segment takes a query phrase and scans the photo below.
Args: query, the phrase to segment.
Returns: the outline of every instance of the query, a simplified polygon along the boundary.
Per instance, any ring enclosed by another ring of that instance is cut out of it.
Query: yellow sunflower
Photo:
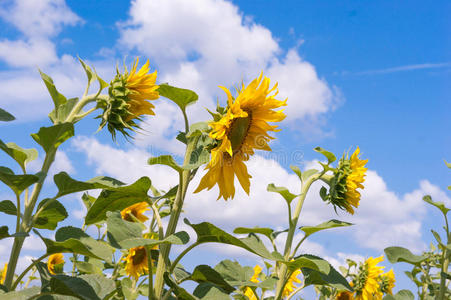
[[[124,259],[126,262],[125,270],[126,274],[132,277],[136,280],[143,274],[148,273],[148,268],[147,253],[145,247],[141,246],[139,247],[131,248],[126,258]]]
[[[158,85],[156,85],[157,71],[150,73],[149,60],[138,70],[139,58],[137,58],[133,64],[130,73],[126,68],[123,74],[118,71],[116,76],[111,82],[109,88],[109,99],[104,103],[99,104],[104,107],[100,129],[108,123],[108,129],[115,138],[116,129],[126,136],[130,135],[124,130],[128,129],[139,128],[135,120],[140,120],[140,116],[145,115],[154,115],[154,105],[147,100],[154,100],[159,98]]]
[[[139,220],[140,222],[144,222],[148,220],[148,217],[143,214],[146,211],[150,209],[147,203],[148,202],[140,202],[135,204],[134,204],[122,210],[121,213],[122,219],[127,220],[125,221],[135,222],[135,218]]]
[[[285,285],[282,295],[285,297],[291,294],[297,287],[295,284],[296,283],[301,283],[301,280],[296,277],[302,272],[299,269],[293,272]]]
[[[65,263],[63,254],[61,253],[57,253],[49,256],[47,264],[47,267],[50,273],[50,274],[55,275],[62,272],[62,267],[64,263]]]
[[[195,192],[205,189],[209,190],[217,184],[219,188],[219,194],[218,199],[222,197],[226,200],[235,196],[234,179],[236,175],[243,189],[249,194],[250,186],[250,176],[244,163],[254,154],[254,150],[262,150],[271,151],[268,142],[274,138],[269,135],[268,131],[278,131],[277,126],[269,125],[268,122],[280,122],[286,117],[282,111],[273,110],[286,105],[286,101],[281,101],[274,98],[278,94],[277,84],[270,88],[270,80],[261,74],[247,86],[243,84],[235,99],[227,88],[221,87],[228,96],[227,111],[217,120],[209,124],[211,128],[210,137],[216,140],[218,144],[211,152],[211,160],[206,167],[208,171],[202,179]]]
[[[395,285],[395,277],[394,273],[392,269],[391,269],[386,273],[382,274],[380,278],[380,282],[381,292],[383,293],[392,295],[392,291]]]
[[[8,263],[5,263],[4,267],[0,272],[0,284],[3,284],[5,280],[6,276]]]
[[[258,283],[259,281],[258,277],[262,270],[262,268],[258,265],[257,264],[254,268],[254,273],[250,280],[251,282]],[[246,287],[245,290],[244,295],[248,297],[249,300],[258,300],[257,296],[255,294],[252,288],[248,287]]]
[[[348,155],[342,157],[336,170],[330,181],[330,186],[329,193],[326,197],[326,199],[335,206],[345,210],[351,214],[354,214],[354,208],[358,208],[361,196],[357,188],[364,189],[363,183],[365,179],[367,168],[364,167],[368,160],[362,160],[359,158],[360,154],[360,150],[358,146],[349,159]]]
[[[383,272],[383,266],[376,266],[379,262],[383,261],[383,256],[375,258],[371,257],[366,260],[364,264],[360,268],[358,278],[353,282],[356,295],[355,300],[371,300],[381,298],[382,294],[379,288],[378,278]]]

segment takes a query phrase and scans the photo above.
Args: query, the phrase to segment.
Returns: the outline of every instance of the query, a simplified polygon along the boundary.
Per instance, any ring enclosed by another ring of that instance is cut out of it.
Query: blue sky
[[[121,64],[126,55],[129,64],[134,55],[150,59],[153,67],[158,69],[160,81],[196,90],[200,96],[199,104],[189,110],[192,120],[206,119],[204,107],[212,107],[216,97],[225,101],[217,85],[229,86],[254,78],[262,69],[274,82],[279,81],[281,96],[288,97],[287,119],[272,145],[275,155],[261,154],[252,165],[254,172],[253,191],[248,199],[243,193],[227,204],[214,201],[214,193],[205,193],[186,207],[187,216],[199,220],[204,217],[231,230],[238,224],[283,227],[283,217],[270,214],[284,212],[281,201],[264,192],[267,183],[285,184],[295,190],[298,184],[288,170],[290,163],[309,167],[318,157],[311,149],[319,145],[338,154],[358,145],[369,162],[368,186],[362,194],[361,214],[352,217],[342,214],[338,217],[357,224],[353,230],[345,229],[317,237],[307,250],[341,261],[344,255],[368,256],[380,255],[384,247],[396,244],[412,247],[419,251],[432,240],[428,230],[432,226],[439,229],[438,214],[421,203],[421,196],[429,192],[437,200],[451,204],[446,188],[451,182],[451,176],[442,159],[451,160],[450,118],[451,30],[449,16],[451,5],[448,1],[436,1],[433,6],[423,1],[396,2],[390,1],[265,1],[193,1],[190,8],[176,1],[114,1],[47,1],[8,1],[0,5],[0,84],[5,90],[0,105],[17,116],[17,121],[1,125],[0,139],[28,147],[35,147],[28,134],[49,123],[45,117],[51,104],[35,69],[39,67],[53,76],[58,87],[69,97],[81,95],[85,79],[75,60],[77,55],[91,63],[108,82],[117,63]],[[142,166],[149,155],[164,152],[179,153],[172,137],[182,125],[173,106],[163,101],[156,106],[157,117],[147,119],[144,126],[148,133],[138,138],[133,146],[120,140],[116,146],[105,132],[94,134],[98,120],[83,120],[77,127],[78,138],[64,146],[56,164],[57,170],[66,170],[77,178],[86,179],[102,174],[130,181],[150,172],[151,179],[167,188],[167,178],[174,178],[167,169]],[[310,224],[336,216],[312,196],[305,212],[305,223]],[[130,169],[127,174],[111,165],[119,156]],[[67,200],[68,207],[82,215],[80,202],[74,197]],[[82,226],[75,214],[64,223]],[[399,271],[399,286],[411,287]],[[204,214],[196,216],[195,209],[207,206]],[[212,249],[211,257],[228,254]],[[102,158],[95,157],[96,151],[105,151]],[[262,201],[264,208],[252,209]],[[243,205],[250,210],[240,215]],[[32,11],[40,18],[29,17]],[[8,197],[2,188],[0,195]],[[240,254],[245,261],[252,259]],[[127,155],[137,158],[129,161]],[[218,217],[217,211],[226,212]],[[189,263],[195,264],[195,256]]]

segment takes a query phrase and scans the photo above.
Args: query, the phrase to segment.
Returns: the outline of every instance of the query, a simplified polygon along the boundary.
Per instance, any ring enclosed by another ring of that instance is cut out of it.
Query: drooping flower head
[[[393,294],[392,291],[395,285],[395,277],[394,273],[392,269],[391,269],[386,273],[382,274],[380,277],[380,289],[382,293],[391,295]]]
[[[354,298],[357,300],[371,300],[381,298],[382,294],[379,288],[379,284],[378,280],[379,276],[383,273],[383,266],[376,266],[379,262],[383,261],[383,256],[375,258],[371,257],[366,260],[359,268],[359,273],[356,279],[353,280],[353,285],[356,297]]]
[[[139,220],[140,222],[144,222],[148,220],[148,217],[143,214],[146,211],[150,209],[147,203],[145,202],[140,202],[135,204],[134,204],[122,210],[121,213],[122,219],[127,220],[125,221],[135,222],[135,218]]]
[[[297,287],[295,284],[296,283],[301,283],[301,281],[297,276],[301,273],[300,268],[292,273],[286,284],[282,293],[283,297],[286,297],[290,295]]]
[[[335,171],[330,184],[329,194],[326,196],[326,200],[334,205],[334,206],[345,210],[351,214],[354,214],[354,208],[359,207],[360,197],[360,192],[356,189],[364,189],[363,183],[365,179],[367,168],[364,167],[368,160],[362,160],[359,158],[360,150],[358,146],[351,157],[343,155],[339,163],[338,167]]]
[[[254,268],[254,273],[252,277],[250,279],[251,282],[258,283],[259,281],[259,276],[262,270],[262,268],[258,265],[257,264]],[[244,293],[244,295],[248,297],[249,300],[258,300],[258,299],[253,289],[249,287],[246,287]]]
[[[280,122],[285,118],[285,114],[281,111],[274,110],[286,105],[286,101],[281,101],[274,98],[278,94],[277,84],[270,88],[270,80],[261,75],[246,86],[242,85],[238,91],[238,95],[234,98],[227,88],[221,87],[228,96],[228,104],[224,114],[215,116],[215,120],[208,125],[212,128],[209,136],[217,142],[217,146],[211,150],[211,159],[206,168],[208,171],[201,181],[195,193],[205,189],[209,190],[217,184],[219,188],[219,194],[218,199],[222,197],[226,200],[235,196],[234,180],[236,176],[245,192],[249,194],[251,177],[244,162],[248,160],[255,150],[261,150],[272,151],[267,142],[273,139],[267,132],[278,131],[277,126],[268,124],[268,122]]]
[[[3,284],[5,280],[6,276],[8,263],[5,263],[4,267],[0,272],[0,284]]]
[[[154,105],[147,100],[154,100],[159,98],[158,87],[156,84],[157,70],[150,74],[149,60],[138,70],[139,57],[133,63],[130,73],[126,67],[124,73],[120,73],[117,69],[117,74],[111,82],[109,88],[109,100],[104,104],[104,111],[101,117],[102,119],[100,126],[102,129],[106,124],[114,139],[117,131],[121,132],[126,137],[130,136],[126,130],[133,130],[140,127],[134,120],[141,120],[141,115],[154,115],[153,109]]]
[[[132,277],[136,280],[143,274],[148,273],[148,268],[147,253],[145,247],[141,246],[139,247],[131,248],[126,258],[124,259],[126,262],[125,270],[126,274]]]
[[[49,271],[52,275],[55,275],[62,272],[64,263],[65,263],[63,254],[59,253],[57,253],[49,256],[47,264],[47,267]]]

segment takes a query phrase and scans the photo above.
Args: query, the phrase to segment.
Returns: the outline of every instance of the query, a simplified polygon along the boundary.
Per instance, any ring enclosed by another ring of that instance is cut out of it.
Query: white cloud
[[[44,66],[58,61],[54,43],[46,39],[31,39],[26,41],[20,40],[10,41],[12,40],[4,40],[0,41],[0,60],[4,61],[9,65],[15,67],[25,67],[32,66],[36,67],[39,65]]]

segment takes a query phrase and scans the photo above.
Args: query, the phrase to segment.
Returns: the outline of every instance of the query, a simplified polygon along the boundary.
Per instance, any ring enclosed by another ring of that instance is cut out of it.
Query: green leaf
[[[0,212],[6,213],[7,214],[16,216],[17,214],[17,209],[15,205],[12,201],[8,200],[4,200],[0,202]]]
[[[427,257],[423,255],[421,256],[415,255],[411,253],[411,251],[405,248],[401,247],[389,247],[384,249],[384,251],[386,255],[388,260],[392,263],[402,262],[406,262],[414,265],[418,265],[427,258]]]
[[[431,196],[427,195],[423,197],[423,201],[424,201],[436,207],[446,216],[450,209],[447,208],[443,202],[434,202],[431,198]]]
[[[99,298],[103,299],[108,295],[113,292],[116,288],[115,282],[111,279],[105,277],[104,275],[100,274],[87,274],[83,275],[77,276],[86,282],[92,287],[95,292],[95,293]]]
[[[243,227],[239,227],[234,229],[233,233],[238,234],[251,234],[249,233],[260,234],[265,235],[267,237],[271,240],[273,240],[273,236],[274,230],[270,228],[265,228],[257,227],[251,228]]]
[[[91,285],[80,277],[73,277],[65,275],[54,275],[50,280],[50,288],[52,293],[76,297],[80,299],[87,300],[101,300]]]
[[[198,99],[198,95],[194,92],[190,90],[174,87],[167,84],[160,84],[159,87],[158,91],[160,95],[171,100],[177,104],[183,111],[185,110],[187,106],[197,101]]]
[[[8,237],[12,237],[11,236],[8,232],[8,227],[6,226],[1,226],[0,229],[0,240]]]
[[[86,73],[88,79],[88,83],[89,85],[96,80],[96,73],[92,71],[92,70],[82,59],[78,57],[79,61],[81,64]]]
[[[197,224],[192,224],[185,218],[185,223],[193,228],[197,235],[197,244],[209,243],[213,242],[218,243],[233,245],[244,249],[250,252],[260,256],[267,259],[275,261],[282,261],[283,257],[278,253],[270,253],[263,244],[257,237],[253,236],[248,237],[239,239],[227,233],[221,229],[208,222],[204,222]]]
[[[256,283],[250,282],[250,279],[254,273],[251,267],[243,267],[236,261],[227,260],[223,260],[213,268],[221,275],[223,279],[233,286],[242,286],[249,284],[254,287]]]
[[[313,175],[318,173],[319,171],[315,169],[310,169],[308,170],[307,170],[303,173],[301,178],[302,182],[305,182],[310,177]]]
[[[170,167],[179,173],[182,172],[182,168],[178,165],[171,155],[163,155],[156,157],[152,157],[148,159],[148,164],[151,165],[165,165]]]
[[[201,135],[205,132],[207,132],[210,128],[208,124],[208,122],[198,122],[193,124],[189,126],[189,131],[186,135],[186,138],[190,138]]]
[[[447,167],[451,169],[451,163],[449,163],[445,161],[444,161]]]
[[[287,202],[289,205],[293,199],[297,197],[297,196],[291,193],[287,188],[283,187],[277,187],[273,184],[272,183],[267,186],[267,191],[271,192],[275,192],[280,194]]]
[[[318,271],[325,274],[331,273],[330,272],[331,265],[325,260],[319,257],[318,257],[311,255],[305,254],[299,256],[288,262],[284,262],[288,267],[289,270],[293,272],[294,271],[303,268],[307,268]]]
[[[79,98],[69,98],[66,103],[60,105],[49,113],[49,117],[52,121],[54,123],[61,123],[65,122],[67,118],[70,114],[75,106],[78,102]]]
[[[72,123],[63,123],[59,124],[49,127],[41,127],[38,133],[31,134],[32,138],[39,144],[40,144],[45,151],[46,152],[57,149],[58,146],[74,135],[74,127]]]
[[[0,171],[0,181],[1,181],[12,189],[17,196],[18,196],[27,188],[33,184],[39,181],[40,178],[38,176],[29,174],[20,175],[16,175],[12,173],[12,171],[7,168],[1,168]]]
[[[54,103],[56,109],[59,105],[66,103],[66,97],[58,92],[51,77],[39,70],[41,77],[45,84],[48,90],[48,91],[51,96]]]
[[[128,186],[123,186],[115,188],[104,189],[88,211],[85,220],[85,224],[89,225],[106,220],[106,212],[111,211],[122,210],[134,204],[145,201],[148,199],[147,193],[151,186],[151,180],[147,177],[142,177],[132,184]]]
[[[103,270],[94,264],[88,262],[80,261],[76,261],[75,264],[77,270],[83,273],[92,274],[98,274],[102,275],[103,271]]]
[[[57,228],[58,222],[62,221],[68,217],[68,214],[65,208],[59,201],[52,199],[47,198],[42,201],[38,204],[37,211],[44,205],[46,205],[46,207],[36,215],[35,214],[36,221],[34,225],[35,228],[44,229],[48,229],[53,230]]]
[[[220,273],[219,273],[208,265],[199,265],[195,267],[193,272],[186,280],[191,280],[200,283],[209,283],[214,285],[220,288],[228,294],[234,291],[235,288],[228,284],[223,278]]]
[[[198,298],[194,296],[189,293],[184,289],[174,282],[173,281],[170,277],[168,272],[165,272],[163,276],[165,283],[172,289],[178,300],[198,300]]]
[[[403,289],[405,290],[400,290],[399,292],[394,295],[387,295],[382,299],[385,300],[414,300],[415,298],[414,294],[411,291],[407,290]]]
[[[78,228],[67,226],[68,227],[63,227],[57,230],[55,237],[55,241],[42,237],[37,230],[33,230],[43,241],[47,249],[47,254],[64,253],[75,253],[99,259],[109,262],[111,262],[113,249],[104,242],[95,240]]]
[[[189,235],[184,231],[173,234],[161,240],[157,240],[142,238],[142,228],[139,223],[129,222],[121,218],[120,212],[107,212],[107,236],[109,241],[112,246],[121,249],[128,249],[140,246],[148,246],[152,247],[161,244],[186,244],[189,240]]]
[[[304,231],[305,235],[308,236],[319,231],[332,228],[350,226],[354,224],[350,223],[333,219],[315,226],[303,226],[299,228],[303,231]]]
[[[298,176],[301,181],[302,179],[302,173],[299,167],[298,166],[290,165],[290,169]]]
[[[190,170],[195,169],[199,167],[204,164],[208,163],[210,160],[210,154],[203,146],[199,146],[192,152],[189,160],[187,164],[182,166],[182,169],[186,170]]]
[[[0,121],[11,121],[15,120],[15,117],[13,115],[6,111],[0,108]]]
[[[125,184],[113,178],[108,177],[104,176],[96,177],[85,182],[79,181],[73,179],[65,172],[60,172],[54,176],[54,181],[58,188],[58,192],[57,197],[60,197],[69,194],[88,190],[95,189],[99,189],[116,188]]]
[[[4,143],[0,139],[0,149],[2,150],[15,160],[21,167],[23,171],[24,170],[27,163],[34,160],[38,157],[38,153],[36,149],[24,149],[20,147],[14,143],[10,142],[11,143]]]
[[[324,155],[327,159],[329,164],[333,163],[336,159],[335,155],[333,153],[326,150],[320,147],[317,147],[313,150]]]
[[[28,288],[18,291],[14,291],[2,294],[0,294],[2,300],[27,300],[36,295],[40,294],[40,288],[36,286],[30,288]]]
[[[199,298],[199,299],[210,300],[230,300],[231,298],[228,294],[223,291],[216,286],[209,283],[201,283],[201,284],[197,286],[193,292],[193,295]]]

